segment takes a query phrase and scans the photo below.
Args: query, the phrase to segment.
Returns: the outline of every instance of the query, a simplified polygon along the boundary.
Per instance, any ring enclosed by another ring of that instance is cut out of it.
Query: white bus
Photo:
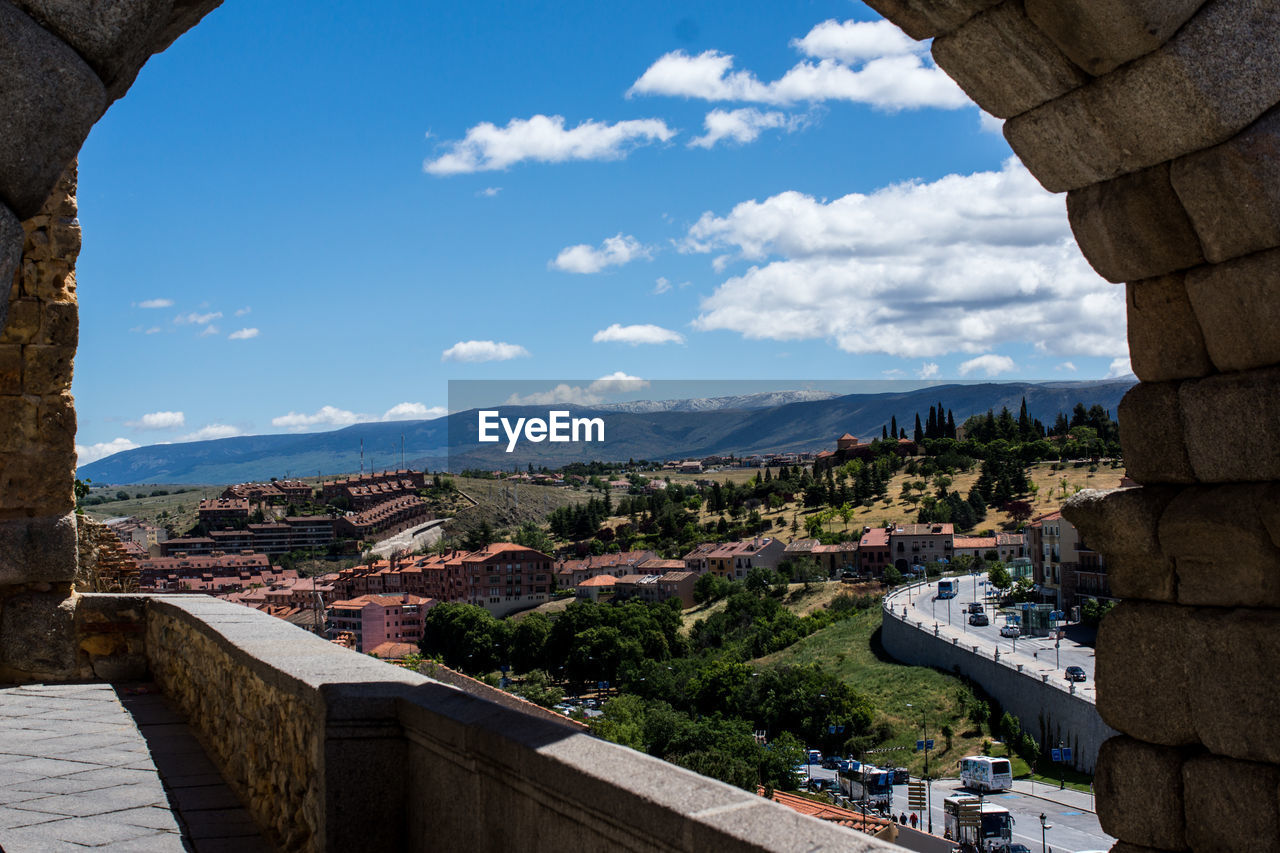
[[[960,778],[963,786],[968,789],[985,792],[1006,790],[1012,786],[1011,766],[1008,759],[983,756],[973,756],[962,759]]]

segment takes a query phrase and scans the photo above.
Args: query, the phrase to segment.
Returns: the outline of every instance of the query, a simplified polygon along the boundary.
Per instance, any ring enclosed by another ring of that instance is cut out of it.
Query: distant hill
[[[477,419],[475,409],[432,420],[360,424],[325,433],[249,436],[179,444],[155,445],[122,452],[81,467],[78,474],[99,483],[228,483],[288,476],[334,475],[359,470],[363,440],[365,470],[397,467],[400,463],[433,469],[502,468],[532,464],[554,467],[576,461],[678,458],[831,448],[838,435],[848,432],[865,439],[877,437],[893,415],[910,433],[916,412],[924,416],[932,404],[952,410],[958,424],[970,415],[1007,406],[1015,415],[1024,396],[1031,416],[1050,423],[1058,411],[1068,412],[1076,403],[1099,404],[1113,413],[1133,379],[1087,382],[1019,382],[941,385],[913,391],[806,399],[759,407],[714,405],[708,400],[685,406],[662,400],[657,411],[626,411],[556,405],[578,416],[603,416],[609,428],[604,445],[522,445],[510,455],[499,445],[476,445]],[[505,418],[546,416],[547,407],[500,407]]]

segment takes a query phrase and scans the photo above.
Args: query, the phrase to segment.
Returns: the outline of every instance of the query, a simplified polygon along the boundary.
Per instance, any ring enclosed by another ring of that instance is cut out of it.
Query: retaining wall
[[[1086,698],[1063,689],[1054,682],[1020,671],[1005,659],[998,661],[961,640],[955,644],[947,636],[937,636],[930,630],[893,612],[891,598],[886,598],[881,636],[884,647],[893,657],[908,664],[929,666],[970,678],[1019,720],[1023,728],[1037,737],[1046,752],[1060,743],[1072,747],[1075,768],[1093,773],[1102,743],[1117,733],[1102,721],[1095,704]]]

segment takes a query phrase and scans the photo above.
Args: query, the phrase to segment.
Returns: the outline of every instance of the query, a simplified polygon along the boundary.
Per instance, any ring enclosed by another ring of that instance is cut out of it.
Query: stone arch
[[[1092,545],[1109,556],[1113,589],[1126,600],[1104,623],[1098,653],[1099,710],[1122,735],[1107,743],[1099,760],[1098,800],[1103,826],[1128,850],[1268,850],[1280,836],[1280,739],[1274,711],[1280,652],[1280,201],[1280,3],[1253,0],[868,0],[915,39],[932,38],[934,59],[987,111],[1006,120],[1004,134],[1020,158],[1049,190],[1066,193],[1070,221],[1082,251],[1101,275],[1126,287],[1131,363],[1141,381],[1121,405],[1122,441],[1136,489],[1080,495],[1066,511]],[[76,539],[73,499],[75,413],[69,389],[76,342],[74,158],[93,123],[126,91],[142,65],[217,5],[221,0],[0,0],[0,280],[13,282],[0,321],[0,680],[66,679],[93,675],[74,643]]]

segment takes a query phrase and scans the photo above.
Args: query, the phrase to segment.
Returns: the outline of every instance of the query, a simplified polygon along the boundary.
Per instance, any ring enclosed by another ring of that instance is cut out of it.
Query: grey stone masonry
[[[1026,6],[1029,17],[1080,67],[1094,75],[1102,75],[1159,47],[1181,27],[1203,4],[1205,0],[1027,0]]]
[[[24,232],[20,220],[5,206],[0,203],[0,282],[12,282],[20,264],[24,239]],[[9,301],[7,290],[3,290],[4,298],[0,298],[0,330],[3,330],[8,312]]]
[[[1280,7],[1269,0],[1213,0],[1160,48],[1076,90],[1007,121],[1003,132],[1014,150],[1045,187],[1053,192],[1076,189],[1150,166],[1224,142],[1280,101],[1280,41],[1273,37],[1280,28]]]
[[[951,75],[966,93],[992,115],[1007,119],[1085,84],[1091,78],[1067,58],[1025,15],[1022,0],[1007,0],[976,16],[952,33],[934,39],[931,53],[938,66]]]
[[[1200,322],[1188,294],[1186,273],[1173,273],[1126,284],[1126,303],[1130,360],[1134,374],[1144,381],[1157,382],[1205,376],[1215,372],[1215,366],[1209,355]]]
[[[1280,336],[1274,331],[1280,328],[1280,300],[1275,299],[1280,287],[1280,249],[1261,252],[1224,263],[1205,266],[1192,271],[1187,275],[1187,293],[1199,328],[1203,330],[1209,355],[1214,366],[1221,371],[1241,371],[1280,363]],[[1275,178],[1280,185],[1280,174]]]
[[[1000,0],[868,0],[867,5],[892,21],[914,39],[921,40],[952,32],[979,12],[1000,2]]]
[[[0,200],[21,220],[37,213],[67,165],[73,160],[92,126],[106,109],[106,94],[102,82],[76,52],[8,2],[0,2],[0,110],[4,127],[0,135]]]

